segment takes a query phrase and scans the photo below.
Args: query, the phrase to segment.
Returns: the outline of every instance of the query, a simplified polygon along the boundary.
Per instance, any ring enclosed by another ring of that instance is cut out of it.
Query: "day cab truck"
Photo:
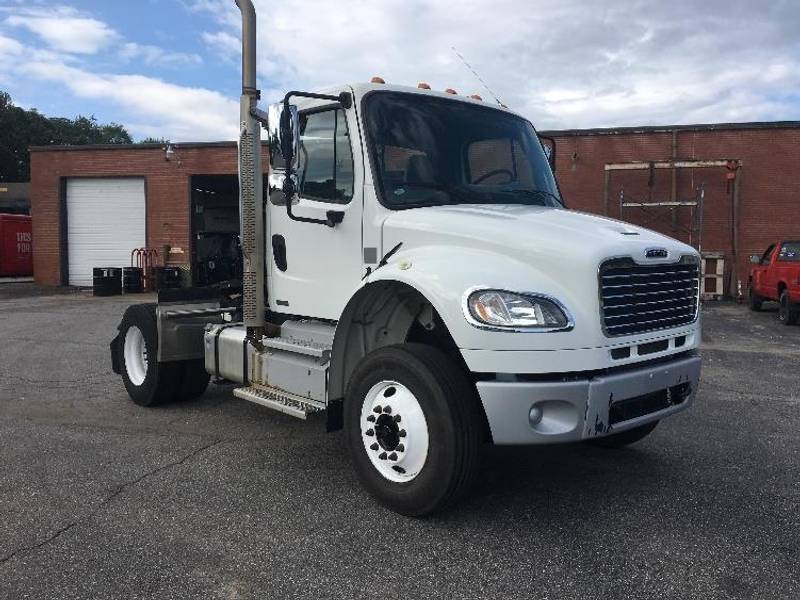
[[[134,402],[146,406],[202,394],[211,379],[239,384],[232,395],[299,418],[324,410],[328,430],[343,429],[358,479],[379,502],[405,515],[424,515],[451,505],[474,481],[483,444],[519,445],[591,441],[619,447],[646,437],[660,420],[687,409],[696,394],[701,370],[698,253],[687,245],[636,226],[566,209],[537,131],[524,117],[476,98],[375,82],[343,86],[317,93],[292,91],[266,112],[258,110],[255,68],[255,13],[250,0],[237,0],[243,16],[243,83],[239,147],[241,238],[243,269],[241,290],[196,289],[163,292],[157,305],[131,305],[111,346],[113,363]],[[262,192],[260,126],[267,127],[270,161],[266,194]]]
[[[754,255],[750,257],[752,265],[748,283],[748,298],[750,310],[760,311],[764,301],[776,301],[779,305],[777,316],[780,322],[787,325],[797,324],[800,320],[800,240],[782,240],[770,245],[762,255]]]

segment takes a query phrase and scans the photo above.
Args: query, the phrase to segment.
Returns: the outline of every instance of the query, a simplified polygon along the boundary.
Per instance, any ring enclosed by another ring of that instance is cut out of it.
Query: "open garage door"
[[[145,183],[143,178],[93,178],[89,179],[68,179],[66,192],[67,208],[67,223],[68,275],[69,285],[80,286],[91,286],[93,282],[93,267],[120,267],[130,265],[130,257],[132,249],[146,246],[145,211]]]

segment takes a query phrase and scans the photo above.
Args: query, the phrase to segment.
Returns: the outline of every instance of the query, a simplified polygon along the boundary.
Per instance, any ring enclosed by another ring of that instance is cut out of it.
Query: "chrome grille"
[[[675,327],[693,322],[697,316],[699,288],[699,265],[693,257],[687,256],[677,263],[667,264],[641,265],[628,258],[611,259],[600,266],[600,297],[603,329],[607,336],[622,336]]]

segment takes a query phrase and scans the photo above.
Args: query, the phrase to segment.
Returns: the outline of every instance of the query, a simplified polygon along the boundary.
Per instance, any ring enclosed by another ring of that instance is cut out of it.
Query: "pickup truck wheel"
[[[346,434],[355,470],[362,484],[380,503],[399,513],[410,516],[422,516],[450,506],[470,487],[478,471],[482,432],[475,389],[465,374],[443,353],[435,348],[420,344],[405,344],[381,348],[367,355],[356,368],[349,382],[345,402],[345,420]]]
[[[156,360],[158,348],[156,316],[156,306],[151,304],[130,305],[123,317],[120,327],[120,338],[118,363],[126,389],[132,400],[137,404],[144,406],[153,406],[176,399],[183,375],[183,365],[179,363],[160,363]]]
[[[754,291],[752,281],[748,290],[748,306],[750,310],[756,312],[762,309],[763,298],[756,294]]]
[[[784,325],[795,325],[798,321],[798,310],[792,304],[787,290],[783,290],[780,295],[779,304],[778,318]]]
[[[614,449],[621,448],[639,441],[651,433],[658,425],[659,421],[655,421],[650,423],[614,434],[590,440],[591,445]]]

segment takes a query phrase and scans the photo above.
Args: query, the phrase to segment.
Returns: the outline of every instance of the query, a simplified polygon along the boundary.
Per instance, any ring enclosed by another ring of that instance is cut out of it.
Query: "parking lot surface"
[[[340,433],[326,434],[320,417],[305,423],[232,397],[229,388],[212,386],[199,401],[149,409],[135,406],[110,368],[107,346],[129,298],[101,299],[79,294],[53,296],[6,293],[0,309],[0,598],[652,598],[798,598],[800,589],[800,327],[780,326],[772,311],[752,315],[735,303],[708,304],[704,310],[704,374],[695,407],[663,423],[651,436],[631,448],[615,451],[583,445],[487,449],[479,484],[467,500],[448,513],[423,520],[407,519],[376,506],[356,482]]]

